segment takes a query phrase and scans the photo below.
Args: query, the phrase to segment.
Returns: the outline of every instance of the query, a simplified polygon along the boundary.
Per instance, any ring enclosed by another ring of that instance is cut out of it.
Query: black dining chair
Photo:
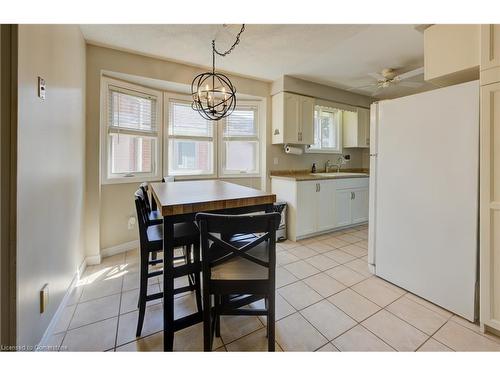
[[[154,225],[163,223],[162,222],[162,217],[161,212],[158,211],[156,207],[156,203],[153,197],[149,198],[149,184],[146,182],[142,182],[139,187],[143,192],[145,200],[145,203],[148,214],[148,220],[150,225]],[[154,208],[153,206],[154,203]]]
[[[204,336],[204,351],[212,351],[213,335],[220,336],[220,315],[263,315],[267,316],[268,351],[275,351],[275,289],[276,241],[275,234],[281,220],[280,213],[268,213],[256,215],[224,215],[204,213],[200,213],[195,216],[200,229],[202,253]],[[254,309],[247,305],[263,299],[265,303],[265,308]],[[240,235],[241,241],[237,240],[236,234]],[[212,296],[214,303],[212,307]]]
[[[134,195],[139,227],[140,249],[140,282],[138,306],[139,308],[139,316],[137,325],[136,336],[140,336],[144,320],[146,306],[146,302],[163,297],[163,293],[147,294],[148,279],[152,277],[163,275],[163,269],[151,269],[151,267],[163,263],[163,259],[150,259],[150,254],[155,253],[162,252],[163,248],[163,224],[151,225],[148,218],[148,212],[145,195],[143,189],[138,189]],[[199,256],[200,240],[198,228],[194,222],[187,222],[174,224],[174,248],[182,247],[182,255],[174,257],[174,263],[182,260],[186,263],[194,261],[199,261]],[[195,290],[198,311],[202,311],[201,288],[201,277],[199,273],[187,276],[190,281],[188,286],[177,288],[174,292],[174,294],[182,293],[188,291]]]

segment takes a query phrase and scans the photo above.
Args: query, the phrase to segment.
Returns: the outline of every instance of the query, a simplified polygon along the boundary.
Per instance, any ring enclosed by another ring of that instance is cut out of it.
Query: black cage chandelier
[[[240,36],[245,29],[245,25],[243,24],[240,31],[237,35],[234,43],[226,52],[218,52],[215,46],[215,40],[212,40],[212,71],[199,74],[193,80],[191,87],[191,94],[193,99],[192,108],[200,114],[204,119],[217,121],[230,115],[233,111],[236,105],[236,89],[227,76],[221,73],[216,73],[215,68],[215,54],[223,57],[231,53],[235,47],[240,43]]]

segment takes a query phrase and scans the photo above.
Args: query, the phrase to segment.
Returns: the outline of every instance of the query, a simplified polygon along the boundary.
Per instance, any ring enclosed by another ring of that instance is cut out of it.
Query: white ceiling
[[[249,24],[241,37],[241,42],[231,54],[223,58],[218,56],[215,63],[220,70],[271,81],[285,75],[289,75],[311,81],[346,89],[360,87],[375,82],[367,73],[379,72],[384,68],[393,68],[403,72],[419,67],[423,65],[423,34],[415,29],[415,25],[263,25]],[[200,66],[209,67],[211,63],[211,40],[215,38],[217,49],[226,50],[233,42],[241,25],[81,25],[84,38],[89,42]],[[390,88],[376,95],[377,98],[397,97],[432,88],[429,83],[417,89],[399,86]],[[374,88],[352,91],[370,95],[376,90]],[[423,80],[423,76],[418,76],[411,79],[413,81]]]

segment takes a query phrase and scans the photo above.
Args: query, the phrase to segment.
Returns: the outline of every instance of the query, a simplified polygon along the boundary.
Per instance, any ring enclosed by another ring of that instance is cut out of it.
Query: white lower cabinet
[[[336,226],[343,226],[351,224],[351,203],[350,205],[351,197],[351,192],[348,190],[335,190],[335,203],[336,207],[335,214]]]
[[[296,209],[301,214],[297,216],[297,235],[300,236],[307,235],[315,232],[316,228],[316,208],[318,199],[317,198],[317,185],[316,181],[305,181],[296,183]]]
[[[297,181],[290,179],[272,178],[272,192],[276,194],[279,201],[286,201],[288,205],[287,214],[288,239],[295,240],[311,236],[315,234],[329,231],[335,229],[368,221],[368,177],[364,178],[334,179],[305,181]]]
[[[368,219],[368,211],[369,201],[368,196],[369,188],[361,188],[352,190],[351,207],[351,220],[352,224],[355,224],[367,221]]]

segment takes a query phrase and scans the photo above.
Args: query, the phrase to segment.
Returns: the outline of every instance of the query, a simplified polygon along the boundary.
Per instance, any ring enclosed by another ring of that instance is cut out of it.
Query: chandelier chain
[[[239,32],[236,36],[236,39],[232,46],[226,51],[224,52],[220,52],[216,49],[215,44],[215,40],[212,40],[212,44],[213,50],[216,54],[223,57],[231,53],[234,49],[240,42],[240,37],[243,32],[244,32],[245,28],[245,24],[242,24],[241,30]]]

